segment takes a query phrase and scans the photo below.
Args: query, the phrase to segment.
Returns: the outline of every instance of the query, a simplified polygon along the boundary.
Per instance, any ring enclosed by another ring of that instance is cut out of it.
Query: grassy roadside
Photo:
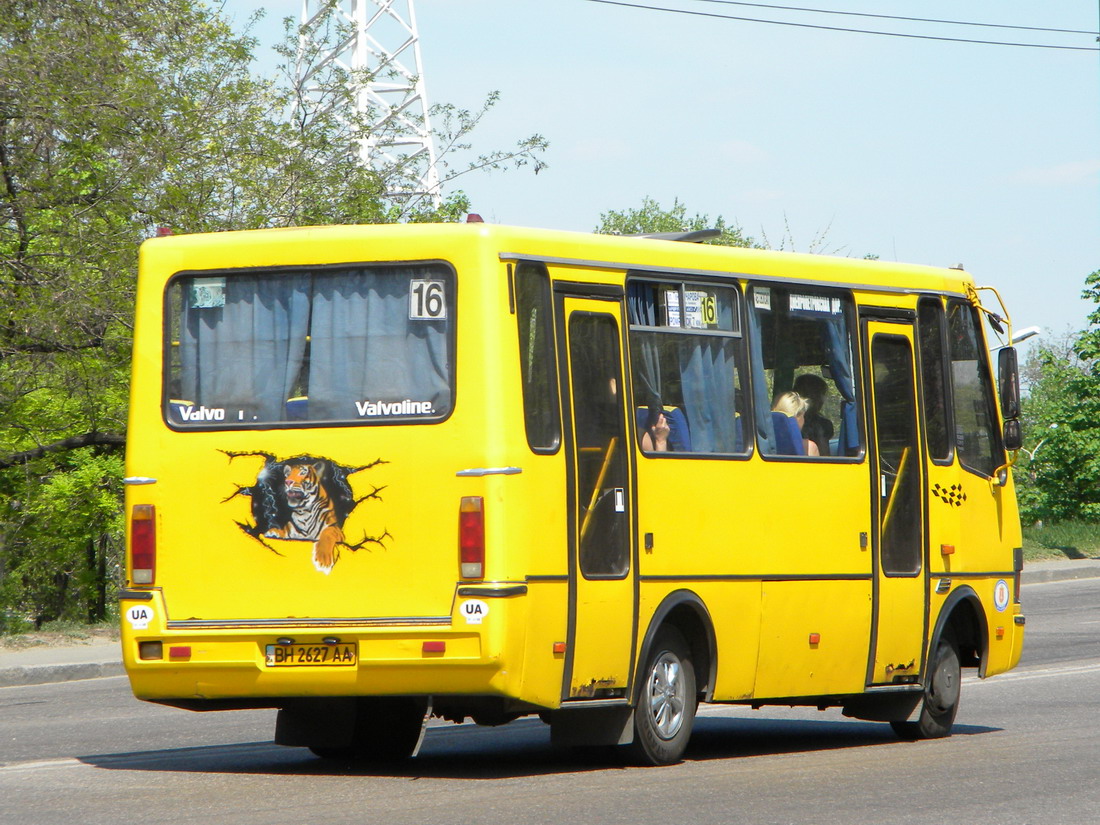
[[[57,622],[44,624],[41,629],[18,633],[0,635],[0,653],[14,651],[43,646],[72,646],[87,645],[116,640],[120,635],[117,621],[91,625],[83,625],[71,622]]]
[[[1023,532],[1025,561],[1033,561],[1100,558],[1100,524],[1071,521],[1024,527]]]

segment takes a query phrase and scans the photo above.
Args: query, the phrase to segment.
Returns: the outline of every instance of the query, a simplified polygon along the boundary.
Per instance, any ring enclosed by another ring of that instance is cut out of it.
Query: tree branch
[[[47,454],[76,449],[89,446],[108,446],[114,448],[123,447],[127,441],[124,435],[109,433],[100,433],[95,431],[72,437],[0,458],[0,470],[23,464]]]

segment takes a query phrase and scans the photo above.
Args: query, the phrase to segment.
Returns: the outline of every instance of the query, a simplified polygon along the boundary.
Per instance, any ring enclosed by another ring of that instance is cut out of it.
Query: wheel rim
[[[946,713],[957,704],[960,693],[960,672],[957,658],[952,649],[941,656],[933,673],[928,696],[928,704],[933,711],[939,714]]]
[[[672,739],[679,731],[683,723],[687,697],[682,665],[679,659],[669,651],[662,653],[654,663],[649,680],[649,711],[653,720],[655,732],[664,740]]]

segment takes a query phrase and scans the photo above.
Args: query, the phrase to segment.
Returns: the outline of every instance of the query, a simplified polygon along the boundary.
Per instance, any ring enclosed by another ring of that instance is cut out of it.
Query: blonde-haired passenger
[[[789,391],[781,394],[776,397],[773,404],[773,412],[778,412],[795,419],[799,427],[800,433],[805,422],[805,415],[810,406],[809,400],[795,392]],[[805,455],[817,457],[820,453],[818,446],[813,440],[804,437],[802,441]]]

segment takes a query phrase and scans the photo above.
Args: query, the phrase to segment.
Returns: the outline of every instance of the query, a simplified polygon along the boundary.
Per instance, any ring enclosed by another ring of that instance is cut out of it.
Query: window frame
[[[948,338],[946,354],[948,361],[948,376],[951,388],[951,397],[953,448],[954,455],[963,469],[986,480],[994,478],[997,469],[1005,463],[1005,453],[1002,440],[1002,431],[992,368],[988,347],[979,311],[970,301],[960,298],[948,297],[945,308],[945,332]],[[976,362],[979,366],[979,376],[983,363],[987,380],[982,383],[990,426],[991,461],[992,465],[989,473],[967,463],[964,459],[965,452],[958,448],[957,420],[955,414],[958,395],[955,380],[951,343],[951,310],[954,305],[965,311],[971,319],[976,336],[977,358]]]
[[[954,433],[954,394],[951,375],[946,309],[943,295],[924,295],[919,298],[917,305],[916,330],[918,367],[920,372],[919,397],[922,415],[921,425],[924,435],[926,456],[931,463],[940,466],[951,466],[954,462],[956,453]],[[945,435],[947,449],[945,457],[933,455],[929,438],[929,410],[924,371],[926,362],[923,340],[922,308],[935,306],[939,325],[939,366],[943,397],[943,408]]]
[[[755,423],[753,440],[756,444],[756,451],[767,461],[808,463],[813,464],[862,464],[868,453],[863,380],[863,366],[860,348],[859,315],[855,292],[852,288],[825,283],[794,280],[770,280],[751,276],[744,286],[746,317],[757,311],[754,297],[750,300],[753,290],[758,287],[773,291],[782,290],[788,294],[799,291],[830,298],[839,297],[844,305],[843,314],[846,326],[854,396],[855,426],[859,441],[858,452],[854,455],[805,456],[770,453],[759,447],[759,435]],[[749,367],[749,381],[754,382],[755,361],[759,346],[761,370],[767,370],[763,365],[763,342],[756,342],[750,322],[745,337],[748,345]],[[753,403],[757,387],[753,384]],[[833,380],[833,392],[838,391]],[[771,398],[767,409],[771,410]]]
[[[917,368],[916,341],[900,331],[892,332],[880,330],[868,335],[867,348],[868,359],[867,374],[868,384],[874,384],[871,395],[874,399],[874,470],[881,474],[885,463],[883,444],[887,443],[883,436],[886,426],[881,416],[889,408],[889,402],[880,401],[880,388],[876,381],[876,365],[889,365],[890,355],[884,350],[898,346],[902,347],[897,352],[906,356],[906,368],[895,374],[911,378],[903,383],[912,390],[911,403],[903,406],[912,408],[912,412],[906,423],[912,423],[911,435],[916,457],[914,465],[916,491],[911,491],[908,503],[916,503],[916,517],[908,523],[908,537],[916,540],[903,547],[886,547],[887,525],[884,521],[885,514],[881,497],[875,510],[879,547],[879,562],[883,576],[890,578],[917,578],[924,568],[924,551],[927,515],[923,511],[926,506],[927,475],[920,461],[921,445],[921,427],[919,403],[920,383],[916,372]],[[903,569],[897,564],[899,558],[911,563],[910,569]],[[895,478],[894,490],[905,480],[898,474]],[[904,555],[897,556],[898,549],[904,551]]]
[[[686,314],[685,293],[693,287],[727,290],[732,296],[733,330],[716,330],[682,326],[635,324],[630,321],[629,297],[624,310],[625,327],[627,340],[627,361],[630,390],[631,411],[637,411],[639,401],[634,395],[635,333],[680,336],[711,337],[734,341],[733,363],[740,382],[739,401],[743,401],[742,416],[752,421],[752,395],[748,369],[747,337],[744,331],[744,295],[741,283],[734,275],[707,277],[700,273],[677,273],[673,271],[632,271],[627,272],[624,284],[628,297],[632,283],[643,283],[659,287],[668,286],[679,287],[681,322]],[[755,439],[742,435],[743,450],[738,452],[678,451],[644,450],[636,431],[637,427],[632,426],[638,451],[643,457],[662,459],[727,460],[744,461],[750,459],[755,451]]]
[[[161,297],[161,324],[162,347],[160,355],[161,381],[160,417],[165,426],[176,432],[249,431],[386,426],[435,425],[447,421],[454,413],[459,402],[458,313],[459,278],[456,268],[448,261],[441,259],[421,259],[389,261],[354,261],[320,264],[249,267],[221,267],[205,269],[186,269],[175,272],[165,282]],[[442,268],[451,282],[446,304],[447,316],[447,345],[450,358],[450,386],[451,402],[446,413],[434,416],[419,415],[406,417],[380,416],[371,418],[312,420],[286,420],[245,422],[224,420],[187,424],[175,421],[169,413],[169,407],[172,402],[173,364],[173,291],[181,281],[190,278],[226,278],[271,275],[318,274],[349,269],[377,269],[388,268]]]
[[[561,394],[557,364],[557,345],[553,288],[548,270],[545,263],[520,259],[515,262],[514,268],[510,265],[509,280],[516,322],[517,343],[519,347],[520,389],[523,410],[525,435],[529,449],[536,454],[555,455],[562,447]],[[543,331],[548,348],[544,348],[541,354],[545,357],[546,369],[549,373],[551,391],[549,421],[555,430],[551,445],[533,445],[530,411],[526,389],[528,383],[524,365],[524,345],[521,326],[522,315],[520,282],[521,274],[526,268],[534,269],[541,282],[538,288],[537,304],[546,310]]]

